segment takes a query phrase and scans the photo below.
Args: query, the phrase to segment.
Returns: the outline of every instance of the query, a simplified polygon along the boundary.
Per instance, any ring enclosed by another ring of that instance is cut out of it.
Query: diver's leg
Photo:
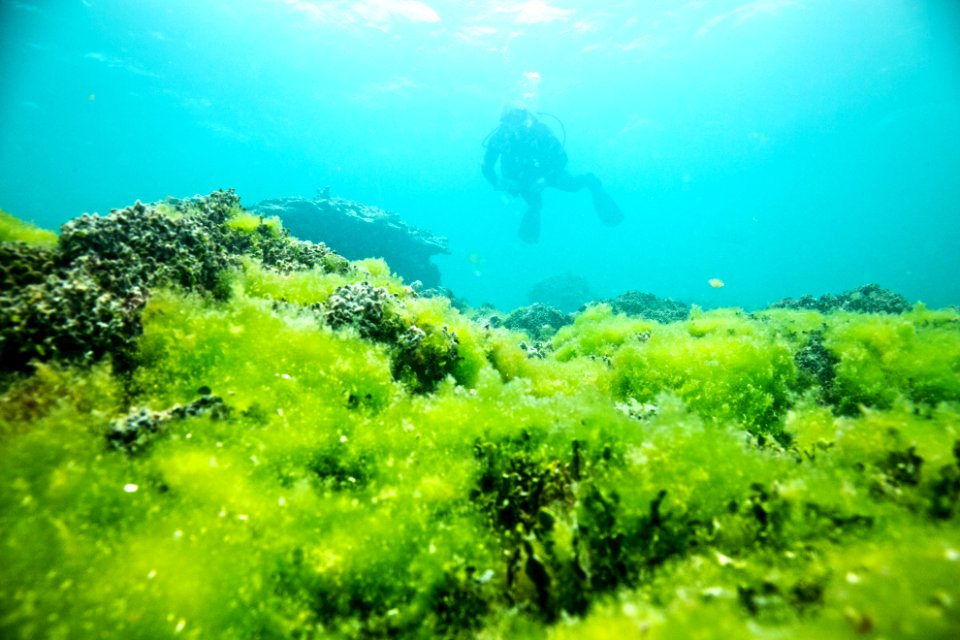
[[[553,187],[566,192],[574,192],[579,191],[585,187],[589,189],[593,192],[600,189],[601,185],[599,180],[594,174],[590,173],[574,176],[564,169],[554,173],[548,177],[548,184]]]
[[[518,235],[522,241],[532,244],[538,242],[540,233],[540,213],[542,206],[542,200],[541,191],[537,189],[527,189],[520,193],[527,205],[527,208],[521,221],[518,231]]]
[[[602,187],[601,182],[594,174],[590,173],[574,176],[563,170],[550,176],[549,184],[558,189],[570,192],[578,191],[585,187],[590,191],[594,209],[603,224],[613,227],[619,224],[623,219],[623,214],[621,209]]]

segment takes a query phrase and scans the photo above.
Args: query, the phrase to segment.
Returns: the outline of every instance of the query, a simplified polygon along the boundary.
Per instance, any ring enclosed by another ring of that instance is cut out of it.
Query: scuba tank
[[[554,120],[559,127],[561,134],[559,137],[561,143],[561,147],[565,152],[566,134],[565,127],[563,123],[558,117],[551,113],[543,112],[529,112],[535,117],[540,120],[546,117]],[[483,148],[487,148],[490,139],[499,129],[501,125],[497,125],[484,137],[481,144]]]

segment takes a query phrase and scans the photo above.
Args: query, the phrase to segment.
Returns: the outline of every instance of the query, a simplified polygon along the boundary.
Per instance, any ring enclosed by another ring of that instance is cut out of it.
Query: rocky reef
[[[54,247],[51,242],[3,242],[0,246],[0,345],[3,370],[24,369],[31,360],[83,360],[91,363],[109,354],[120,368],[127,367],[141,329],[140,314],[152,289],[173,286],[222,298],[229,296],[224,278],[226,269],[237,266],[243,257],[255,259],[265,266],[283,271],[316,267],[333,270],[346,269],[347,262],[325,247],[293,239],[274,221],[265,221],[241,210],[239,199],[233,191],[218,191],[209,196],[145,205],[139,202],[105,216],[84,215],[65,224]]]
[[[876,284],[870,284],[838,294],[825,294],[817,298],[811,295],[805,295],[798,299],[786,298],[771,305],[771,308],[805,309],[818,311],[824,313],[840,310],[864,313],[878,313],[901,314],[911,309],[912,305],[901,295],[883,288]]]
[[[576,311],[585,304],[595,299],[589,283],[585,278],[569,272],[567,273],[551,277],[534,284],[528,292],[528,298],[531,304],[540,304],[556,308],[563,312],[568,313]]]
[[[384,259],[394,271],[409,283],[419,281],[426,289],[439,287],[441,278],[439,268],[431,262],[431,256],[449,253],[446,239],[408,225],[396,214],[374,206],[330,196],[329,189],[323,189],[311,200],[300,198],[280,198],[263,201],[251,207],[251,211],[267,216],[277,216],[291,233],[299,238],[323,243],[349,259],[378,258]]]
[[[570,315],[563,312],[558,308],[539,303],[535,303],[531,305],[513,310],[503,321],[503,326],[516,331],[522,331],[535,340],[546,340],[552,337],[558,329],[571,323],[572,319]]]
[[[13,220],[0,220],[0,333],[4,350],[0,408],[0,637],[463,638],[954,638],[960,627],[960,311],[913,306],[896,314],[845,309],[689,310],[665,322],[606,303],[533,317],[543,345],[491,318],[473,321],[442,296],[424,297],[395,277],[382,259],[346,260],[324,246],[293,239],[279,220],[247,212],[231,191],[143,206],[70,221],[57,238]]]
[[[659,297],[653,294],[636,291],[627,291],[616,297],[606,301],[616,313],[620,313],[630,316],[648,319],[663,323],[681,321],[688,318],[692,309],[691,305],[668,298]]]

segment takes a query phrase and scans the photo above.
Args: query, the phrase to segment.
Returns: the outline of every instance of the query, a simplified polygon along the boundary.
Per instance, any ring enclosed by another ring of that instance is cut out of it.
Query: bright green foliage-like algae
[[[901,316],[777,309],[756,313],[694,310],[689,319],[667,324],[628,318],[603,305],[587,308],[531,357],[518,334],[472,323],[441,298],[419,298],[377,260],[348,264],[321,247],[289,239],[276,221],[262,221],[221,198],[148,208],[142,215],[194,220],[209,243],[199,255],[218,256],[208,287],[170,277],[148,285],[119,369],[109,348],[96,358],[42,357],[5,373],[0,403],[0,628],[4,637],[463,638],[754,637],[956,637],[960,628],[960,313],[917,307]]]
[[[34,225],[20,220],[0,209],[0,242],[6,243],[21,242],[31,245],[42,246],[53,246],[57,240],[56,234],[51,231],[39,228]]]

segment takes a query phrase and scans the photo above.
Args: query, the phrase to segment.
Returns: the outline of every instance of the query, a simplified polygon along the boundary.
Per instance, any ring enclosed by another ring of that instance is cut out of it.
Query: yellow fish
[[[708,282],[711,287],[718,289],[725,286],[725,282],[717,278],[711,278]]]

